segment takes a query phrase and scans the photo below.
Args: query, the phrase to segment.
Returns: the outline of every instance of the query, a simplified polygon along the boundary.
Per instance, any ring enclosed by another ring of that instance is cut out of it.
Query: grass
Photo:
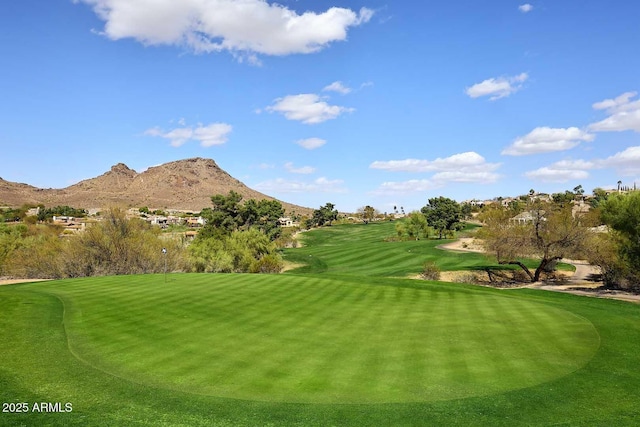
[[[304,247],[285,252],[288,260],[305,265],[292,271],[294,273],[317,273],[366,276],[406,277],[410,274],[419,274],[425,260],[434,260],[442,270],[463,269],[487,264],[487,258],[480,254],[462,254],[435,249],[449,240],[430,240],[386,242],[385,237],[395,236],[394,222],[351,225],[340,225],[320,230],[315,230],[304,233],[302,239]]]
[[[360,267],[355,259],[341,263],[334,244],[359,250],[382,241],[384,227],[329,229],[306,234],[305,257],[314,259],[322,274],[244,275],[171,275],[166,283],[162,275],[106,277],[0,287],[0,401],[5,402],[72,402],[73,413],[0,414],[0,425],[220,425],[318,425],[637,425],[640,409],[638,364],[640,360],[640,307],[634,304],[532,290],[503,290],[386,277],[408,273],[412,268],[407,249],[419,250],[420,257],[441,253],[427,242],[384,243],[378,249],[405,266],[400,268],[373,253],[362,255]],[[473,266],[474,258],[458,260]]]
[[[516,266],[501,265],[483,254],[455,252],[437,249],[437,247],[452,240],[422,240],[387,242],[385,238],[395,235],[395,222],[350,225],[340,225],[318,230],[313,230],[302,234],[303,247],[286,251],[287,260],[302,266],[289,272],[300,273],[369,276],[400,277],[414,276],[420,273],[425,261],[432,261],[443,271],[472,270],[482,270],[488,268],[496,270],[505,270],[520,269]],[[537,265],[536,260],[522,260],[527,267],[535,269]],[[559,270],[570,270],[574,267],[560,263]],[[465,226],[466,231],[477,227],[471,223]]]

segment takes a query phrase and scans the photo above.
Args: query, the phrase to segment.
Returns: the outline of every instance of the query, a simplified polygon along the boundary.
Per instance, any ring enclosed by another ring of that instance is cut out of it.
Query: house
[[[147,219],[152,225],[156,225],[161,227],[162,228],[166,228],[168,224],[168,218],[164,216],[159,216],[155,215]]]
[[[75,234],[84,231],[86,228],[86,222],[76,220],[74,217],[64,216],[53,216],[53,224],[63,227],[63,235]]]
[[[289,217],[280,217],[278,221],[280,226],[283,227],[292,227],[299,226],[299,223],[295,221]]]
[[[185,236],[186,240],[190,240],[188,241],[194,240],[198,233],[198,231],[194,230],[190,230],[185,232]]]
[[[509,219],[509,222],[513,224],[522,225],[534,222],[536,218],[534,212],[530,211],[525,211]],[[544,211],[540,213],[544,214]]]
[[[189,227],[201,227],[205,225],[206,221],[203,217],[199,216],[200,217],[190,217],[186,219],[186,225]]]

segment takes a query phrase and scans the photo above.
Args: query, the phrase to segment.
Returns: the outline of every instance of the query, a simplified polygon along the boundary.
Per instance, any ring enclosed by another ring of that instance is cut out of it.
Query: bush
[[[280,273],[283,268],[283,261],[281,257],[277,254],[268,254],[257,260],[252,264],[250,271],[252,273]]]
[[[432,261],[426,261],[423,266],[422,272],[421,273],[421,277],[425,280],[439,280],[441,275],[441,271],[439,267]]]
[[[461,274],[456,277],[454,281],[455,283],[472,284],[480,284],[481,282],[477,274],[478,273],[469,272],[467,273]]]
[[[253,228],[245,231],[234,231],[230,235],[213,238],[207,237],[203,238],[199,236],[189,247],[190,259],[190,270],[198,272],[234,272],[239,273],[254,272],[275,273],[280,272],[283,267],[282,259],[277,253],[277,247],[275,243],[269,240],[268,236],[262,231]]]
[[[160,231],[138,219],[128,220],[122,210],[112,209],[106,213],[104,220],[94,224],[78,235],[69,235],[61,239],[59,229],[55,227],[33,227],[11,248],[6,268],[7,274],[27,278],[53,278],[127,274],[159,273],[164,271],[165,263],[169,271],[175,270],[180,262],[182,247],[176,240],[160,238]],[[0,237],[0,262],[3,251],[2,239]],[[162,251],[163,247],[167,249],[166,256]]]

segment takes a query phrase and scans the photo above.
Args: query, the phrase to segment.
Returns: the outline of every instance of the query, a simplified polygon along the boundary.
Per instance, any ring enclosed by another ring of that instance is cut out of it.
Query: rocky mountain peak
[[[48,206],[67,205],[79,208],[101,208],[113,206],[142,207],[198,211],[211,205],[211,196],[235,191],[247,199],[265,199],[272,200],[273,198],[248,187],[219,167],[213,159],[196,157],[167,163],[149,168],[140,174],[123,163],[116,164],[107,172],[97,177],[85,180],[63,189],[55,190],[43,190],[23,184],[0,182],[0,203],[19,206],[25,203],[35,204],[42,203]],[[300,213],[310,213],[311,209],[283,203],[286,209]]]
[[[110,171],[116,174],[129,176],[133,176],[138,175],[136,171],[128,167],[125,163],[119,163],[111,167]]]

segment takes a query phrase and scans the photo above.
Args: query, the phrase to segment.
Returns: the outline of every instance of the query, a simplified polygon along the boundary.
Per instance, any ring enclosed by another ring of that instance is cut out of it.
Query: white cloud
[[[502,155],[511,155],[516,156],[568,150],[577,146],[583,141],[593,141],[595,136],[579,129],[575,127],[565,128],[560,128],[538,127],[525,136],[517,138],[511,145],[502,151]]]
[[[608,131],[621,131],[632,130],[636,132],[640,132],[640,109],[628,112],[620,112],[613,115],[604,120],[590,125],[588,129],[597,132]]]
[[[606,159],[599,161],[599,166],[616,169],[622,175],[628,176],[640,173],[640,146],[632,146],[621,152],[616,153],[615,155],[611,156]]]
[[[340,81],[336,81],[327,86],[323,88],[323,91],[331,91],[339,93],[344,95],[349,93],[353,90],[352,89],[346,86]]]
[[[276,99],[273,105],[266,107],[266,110],[270,112],[277,112],[283,114],[287,119],[299,121],[306,124],[315,124],[336,118],[344,113],[356,111],[356,109],[328,104],[315,94],[298,94]]]
[[[326,144],[326,140],[318,138],[306,138],[308,139],[303,139],[296,141],[296,145],[297,144],[304,148],[308,150],[313,150],[321,147]]]
[[[593,108],[597,110],[605,110],[610,115],[606,119],[589,125],[589,130],[596,131],[621,131],[632,130],[636,132],[640,132],[640,100],[631,101],[631,98],[637,96],[637,92],[627,92],[613,99],[609,99],[599,102],[593,104]]]
[[[498,174],[490,171],[500,166],[497,164],[486,164],[485,167],[486,171],[479,171],[463,170],[439,172],[432,176],[431,181],[438,182],[444,183],[449,182],[464,182],[482,184],[495,183],[501,176]]]
[[[518,7],[519,10],[524,13],[527,13],[533,10],[533,6],[532,5],[527,3],[528,4],[523,4]]]
[[[571,180],[586,179],[589,175],[588,170],[598,168],[597,163],[581,160],[563,160],[555,163],[549,166],[540,168],[536,170],[524,173],[527,178],[537,181],[546,182],[566,182]]]
[[[159,137],[170,140],[170,144],[175,147],[180,147],[190,140],[199,141],[201,146],[206,147],[217,145],[221,145],[227,142],[228,138],[228,134],[232,131],[232,126],[224,123],[214,123],[207,125],[200,125],[194,129],[190,127],[177,128],[166,132],[157,127],[146,130],[144,135]]]
[[[522,84],[528,79],[528,73],[522,73],[516,76],[506,77],[490,78],[467,88],[464,92],[472,98],[476,98],[486,96],[490,96],[491,101],[506,97],[516,92],[522,88]]]
[[[295,167],[292,162],[286,162],[284,166],[287,171],[291,173],[302,174],[309,174],[314,173],[316,169],[310,166],[299,167]]]
[[[358,26],[369,21],[374,13],[371,9],[362,8],[357,12],[345,8],[333,7],[321,13],[307,12],[300,14],[282,5],[261,0],[244,0],[240,1],[216,0],[153,1],[143,0],[76,0],[91,6],[95,12],[105,23],[102,34],[113,40],[132,38],[146,45],[172,45],[185,46],[196,52],[211,52],[228,51],[252,62],[259,62],[255,54],[274,55],[283,55],[318,52],[334,42],[346,40],[349,28]]]
[[[467,152],[457,154],[444,158],[438,158],[432,161],[413,159],[385,161],[376,161],[370,164],[370,168],[396,172],[437,172],[430,179],[412,180],[401,182],[385,182],[372,194],[389,194],[395,192],[400,193],[419,192],[441,187],[451,182],[472,183],[483,184],[496,182],[501,176],[494,171],[502,165],[498,163],[487,163],[484,157],[474,152]]]
[[[623,109],[631,104],[630,99],[636,96],[638,92],[626,92],[621,95],[613,99],[607,99],[603,101],[597,102],[592,105],[593,108],[597,110],[609,110],[611,113],[619,111],[621,108]]]
[[[223,123],[216,123],[205,126],[200,126],[194,129],[192,139],[200,141],[202,147],[207,147],[224,144],[228,138],[228,134],[232,131],[232,127],[230,125]]]
[[[442,185],[427,179],[418,180],[411,180],[400,182],[385,182],[380,185],[379,188],[371,192],[371,194],[378,195],[394,195],[429,191],[440,187]]]
[[[285,179],[280,178],[263,182],[253,186],[258,190],[267,193],[344,193],[348,191],[344,188],[342,180],[330,180],[324,177],[322,177],[310,182],[285,180]]]
[[[370,168],[391,171],[416,172],[441,171],[462,171],[471,172],[493,170],[498,168],[501,164],[495,164],[487,163],[484,157],[475,152],[464,152],[444,158],[438,158],[432,161],[428,160],[411,159],[384,161],[375,161],[370,164]]]
[[[605,159],[595,159],[590,161],[582,160],[565,160],[557,162],[549,166],[544,167],[531,171],[525,173],[525,176],[531,179],[544,182],[566,182],[571,180],[586,179],[589,175],[588,171],[595,169],[614,169],[617,174],[628,176],[636,175],[640,173],[640,146],[632,146]]]

